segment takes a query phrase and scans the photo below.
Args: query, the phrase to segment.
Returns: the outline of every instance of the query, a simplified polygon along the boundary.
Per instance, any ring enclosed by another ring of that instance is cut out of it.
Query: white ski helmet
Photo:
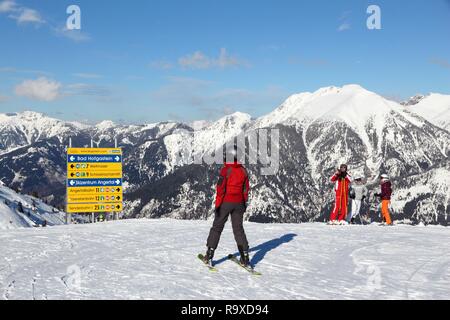
[[[389,175],[385,174],[382,174],[381,177],[382,179],[389,180],[390,178],[389,179]]]
[[[237,145],[232,146],[234,147],[228,147],[224,152],[224,163],[237,162],[242,155],[241,151],[237,146]]]

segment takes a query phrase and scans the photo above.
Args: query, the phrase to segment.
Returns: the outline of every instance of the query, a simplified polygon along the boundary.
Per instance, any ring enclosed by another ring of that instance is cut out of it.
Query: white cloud
[[[10,0],[6,0],[1,2],[0,3],[0,13],[4,13],[13,12],[17,10],[17,5],[14,1]]]
[[[244,66],[248,66],[248,64],[234,56],[230,56],[225,48],[221,48],[219,57],[215,63],[216,64],[221,68],[231,67]]]
[[[61,28],[53,28],[54,33],[58,36],[61,36],[71,40],[75,42],[82,42],[91,40],[91,37],[87,34],[78,30],[71,30],[67,29],[65,26]]]
[[[348,30],[351,28],[350,24],[345,22],[346,23],[342,23],[338,28],[339,33],[340,32]]]
[[[1,2],[0,3],[0,13],[9,13],[8,17],[15,20],[20,24],[24,24],[28,23],[35,24],[41,24],[46,23],[39,12],[33,9],[18,5],[15,1],[11,0],[6,0]]]
[[[22,8],[18,11],[20,12],[16,15],[10,15],[10,17],[14,19],[20,24],[32,23],[36,24],[40,24],[45,23],[39,12],[33,9],[27,8]]]
[[[211,65],[211,59],[199,51],[181,58],[178,61],[181,66],[185,68],[200,69],[206,69],[210,67]]]
[[[68,30],[64,24],[64,27],[60,27],[50,22],[45,21],[40,12],[34,9],[30,8],[20,5],[13,0],[6,0],[2,1],[0,0],[0,14],[4,13],[8,15],[9,18],[16,20],[19,25],[31,24],[38,25],[46,25],[49,31],[54,33],[55,35],[67,38],[75,42],[81,42],[90,40],[91,38],[88,34],[84,33],[79,30]]]
[[[338,20],[340,21],[340,24],[337,30],[340,32],[341,32],[352,29],[351,28],[351,24],[349,22],[352,12],[353,11],[347,10],[342,13]]]
[[[178,62],[181,67],[191,69],[207,69],[216,67],[224,69],[224,68],[231,67],[248,66],[248,63],[234,56],[229,55],[226,48],[221,48],[220,53],[218,58],[213,58],[209,57],[201,52],[202,51],[197,51],[192,54],[179,58]]]
[[[26,80],[17,86],[16,85],[15,91],[16,95],[26,97],[33,100],[46,101],[53,101],[60,97],[60,93],[59,91],[62,85],[58,82],[48,79],[44,77],[41,77],[36,80]]]

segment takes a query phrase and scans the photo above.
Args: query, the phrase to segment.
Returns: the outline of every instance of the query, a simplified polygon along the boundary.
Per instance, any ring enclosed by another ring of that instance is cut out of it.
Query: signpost
[[[112,212],[117,213],[122,211],[123,207],[123,193],[122,150],[119,148],[68,148],[67,153],[67,204],[66,213],[105,213]]]

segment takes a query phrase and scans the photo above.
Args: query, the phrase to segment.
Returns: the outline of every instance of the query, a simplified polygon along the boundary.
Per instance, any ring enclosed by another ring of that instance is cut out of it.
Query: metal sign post
[[[71,213],[69,213],[66,209],[66,224],[71,224],[72,221],[71,217]],[[72,139],[73,138],[69,137],[69,147],[68,151],[71,147],[72,149]],[[68,202],[68,196],[66,191],[66,205]],[[68,180],[68,176],[66,176],[66,185],[67,187]]]

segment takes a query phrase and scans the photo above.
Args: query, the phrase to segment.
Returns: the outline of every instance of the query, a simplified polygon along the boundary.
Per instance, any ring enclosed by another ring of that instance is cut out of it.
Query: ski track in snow
[[[259,249],[251,251],[252,260],[263,275],[256,278],[226,259],[227,254],[237,252],[230,225],[226,227],[216,254],[218,273],[209,272],[197,259],[197,253],[203,253],[211,221],[183,221],[163,219],[159,220],[131,220],[88,225],[60,226],[42,229],[21,229],[4,231],[0,236],[0,285],[1,299],[233,299],[450,299],[450,255],[446,254],[450,229],[436,226],[418,227],[399,225],[394,227],[366,226],[328,226],[320,223],[271,225],[245,223],[251,247]]]

